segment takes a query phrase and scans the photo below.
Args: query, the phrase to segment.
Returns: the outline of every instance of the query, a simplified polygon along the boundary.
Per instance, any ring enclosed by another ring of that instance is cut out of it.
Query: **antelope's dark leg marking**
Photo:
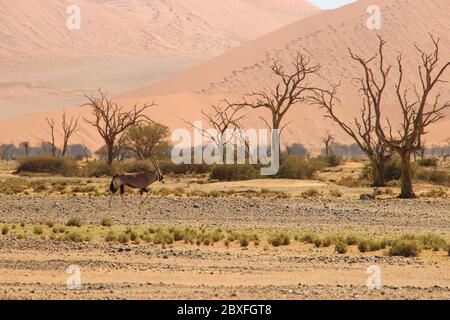
[[[124,196],[125,192],[125,185],[121,185],[120,188],[120,195],[122,200],[127,207],[128,207],[128,205],[125,200]]]
[[[144,188],[140,189],[140,190],[142,202],[141,200],[141,207],[147,199],[149,195],[149,191],[148,188]],[[147,194],[145,198],[143,200],[142,197],[145,192]]]

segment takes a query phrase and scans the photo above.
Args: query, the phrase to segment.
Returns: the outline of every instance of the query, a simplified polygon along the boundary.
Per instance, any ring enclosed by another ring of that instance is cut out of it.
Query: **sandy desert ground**
[[[226,246],[221,242],[211,246],[185,244],[181,241],[168,245],[140,244],[116,244],[97,241],[78,243],[45,239],[34,235],[22,239],[11,235],[0,236],[0,299],[222,299],[450,299],[450,259],[447,252],[423,251],[418,258],[391,257],[383,250],[363,254],[353,245],[345,255],[336,254],[332,247],[318,249],[314,245],[293,241],[290,246],[274,247],[264,242],[243,247],[235,243]],[[142,209],[128,209],[116,198],[114,210],[107,207],[107,197],[22,195],[0,197],[0,210],[3,223],[32,225],[51,220],[56,224],[65,224],[71,215],[81,217],[88,226],[98,225],[103,216],[111,217],[116,226],[206,226],[223,229],[273,230],[295,229],[322,232],[330,230],[375,236],[428,232],[448,238],[450,234],[450,206],[448,200],[382,201],[370,201],[330,199],[276,199],[151,197]],[[81,271],[82,290],[68,290],[66,286],[67,268],[71,265],[78,265]],[[367,289],[367,268],[374,264],[381,268],[382,290]],[[129,204],[136,204],[139,198],[129,198]]]

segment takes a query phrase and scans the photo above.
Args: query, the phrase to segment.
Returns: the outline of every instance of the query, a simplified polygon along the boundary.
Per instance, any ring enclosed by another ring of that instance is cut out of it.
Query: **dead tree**
[[[30,151],[30,143],[28,141],[25,141],[21,142],[19,147],[22,148],[23,148],[26,157],[29,157]]]
[[[384,61],[383,48],[385,41],[379,36],[379,44],[378,55],[367,62],[357,56],[353,56],[355,60],[359,61],[364,70],[364,81],[370,96],[373,101],[376,123],[376,132],[382,142],[401,156],[401,191],[400,198],[416,198],[413,188],[411,169],[411,155],[415,152],[419,151],[422,145],[422,138],[429,126],[444,117],[444,110],[450,107],[450,101],[441,103],[439,93],[435,95],[432,103],[427,102],[431,99],[431,94],[437,83],[441,82],[446,69],[450,66],[450,61],[439,68],[439,40],[431,36],[434,47],[430,53],[416,47],[421,57],[421,64],[418,68],[420,83],[419,88],[414,86],[415,95],[411,98],[407,89],[403,89],[403,77],[404,73],[401,55],[397,57],[398,80],[395,86],[396,95],[402,115],[402,120],[398,128],[394,128],[389,119],[384,120],[381,105],[376,98],[379,87],[369,63],[378,56],[380,63],[380,73],[386,74],[385,70],[390,70],[391,66],[384,68]]]
[[[108,164],[111,165],[113,161],[119,154],[125,140],[123,136],[124,132],[130,127],[134,125],[138,125],[143,121],[151,121],[149,117],[144,114],[150,108],[156,104],[154,103],[149,104],[145,103],[141,108],[136,103],[130,111],[124,111],[124,109],[107,97],[107,94],[99,90],[99,97],[91,96],[85,96],[88,102],[82,106],[89,106],[92,112],[93,120],[84,118],[84,121],[96,128],[105,143],[107,154],[106,159]]]
[[[243,107],[232,104],[225,101],[226,106],[221,106],[211,105],[212,110],[208,112],[203,110],[201,112],[206,121],[211,125],[215,132],[214,133],[210,132],[206,129],[196,127],[194,123],[184,121],[189,125],[193,127],[194,129],[199,131],[202,136],[213,141],[219,150],[224,164],[226,161],[226,154],[224,151],[226,147],[236,136],[241,129],[241,121],[246,117],[239,114]]]
[[[72,116],[69,122],[66,119],[66,114],[64,111],[62,118],[63,141],[62,153],[61,154],[62,157],[66,156],[68,145],[69,140],[78,129],[78,119],[74,119]]]
[[[391,157],[392,153],[386,145],[381,141],[376,133],[375,120],[373,113],[373,101],[363,80],[359,78],[363,100],[360,118],[355,117],[353,120],[353,125],[341,119],[336,113],[335,107],[340,101],[337,97],[337,89],[339,85],[333,86],[331,90],[317,90],[315,95],[311,97],[313,103],[325,109],[326,113],[325,117],[331,119],[341,127],[344,132],[352,138],[368,158],[372,167],[373,187],[381,187],[385,186],[385,164]],[[380,102],[384,89],[384,85],[378,84],[379,91],[376,94],[376,103]]]
[[[450,157],[450,151],[449,153],[445,153],[445,150],[444,152],[443,150],[441,155],[445,163],[446,160],[447,162],[447,158]],[[449,149],[450,147],[450,137],[446,138],[444,141],[448,146]]]
[[[279,142],[282,132],[290,123],[282,124],[285,117],[291,108],[296,104],[303,102],[308,102],[307,98],[309,94],[314,88],[310,86],[309,82],[313,76],[317,76],[320,69],[320,65],[311,65],[310,58],[303,55],[298,51],[296,57],[287,65],[282,65],[278,60],[274,60],[270,68],[272,73],[276,79],[275,87],[271,90],[254,92],[243,97],[244,102],[238,104],[239,106],[248,107],[254,109],[264,109],[269,111],[271,115],[270,121],[264,118],[261,118],[265,123],[269,129],[274,129]]]
[[[83,155],[85,159],[86,162],[89,162],[90,152],[88,148],[84,142],[82,144],[82,149]]]
[[[4,144],[0,145],[0,160],[4,160],[8,163],[11,159],[13,155],[12,156],[12,151],[14,147],[14,145],[12,144]]]
[[[51,137],[51,140],[46,142],[46,143],[50,145],[51,149],[51,153],[53,157],[55,157],[57,156],[56,151],[57,153],[57,148],[55,142],[55,121],[52,117],[51,119],[47,118],[46,119],[48,125],[49,125]]]
[[[417,157],[419,157],[421,161],[422,160],[425,158],[426,152],[426,142],[424,141],[422,141],[419,150],[414,152],[413,157],[414,157],[414,161],[417,161]]]
[[[322,139],[323,144],[324,142],[325,148],[325,152],[326,156],[330,156],[328,155],[332,154],[331,145],[334,140],[334,136],[329,132],[327,132],[326,137],[325,135]]]

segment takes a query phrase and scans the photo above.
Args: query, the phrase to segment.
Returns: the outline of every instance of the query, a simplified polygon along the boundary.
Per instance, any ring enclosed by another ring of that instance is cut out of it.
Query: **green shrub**
[[[168,231],[173,235],[174,241],[181,241],[185,239],[185,234],[184,230],[177,228],[172,228]]]
[[[359,244],[358,243],[358,240],[357,236],[353,235],[347,235],[347,236],[345,240],[346,244],[350,246],[355,245]]]
[[[386,181],[399,180],[401,177],[401,160],[399,156],[395,156],[385,164],[385,177]]]
[[[382,249],[382,245],[380,241],[379,241],[374,240],[369,242],[369,251],[373,252]]]
[[[420,196],[426,198],[446,198],[447,196],[447,192],[445,189],[441,188],[437,189],[434,189],[424,192],[421,193]]]
[[[160,231],[153,235],[153,237],[152,240],[154,244],[161,244],[163,245],[172,244],[174,241],[173,235],[166,231]]]
[[[259,178],[259,173],[255,167],[251,165],[218,165],[213,168],[211,175],[211,179],[222,181],[241,181],[255,179]]]
[[[339,241],[341,242],[336,243],[335,248],[335,252],[337,252],[339,254],[343,254],[347,253],[347,244],[345,242]]]
[[[105,227],[111,227],[112,225],[112,219],[110,218],[103,218],[101,222],[101,225]]]
[[[413,240],[398,240],[393,243],[393,246],[389,249],[388,254],[391,256],[414,257],[416,257],[420,254],[421,250],[421,249],[417,242]]]
[[[448,170],[442,170],[435,168],[431,169],[421,169],[417,170],[416,177],[419,180],[431,183],[442,185],[450,186],[450,171]]]
[[[33,233],[34,231],[34,234],[38,235],[42,235],[44,232],[44,230],[42,226],[38,225],[39,226],[34,226]]]
[[[335,154],[330,154],[328,155],[323,155],[318,157],[317,159],[322,161],[326,163],[328,167],[335,167],[339,166],[342,162],[342,157],[339,156]]]
[[[214,198],[219,198],[221,194],[220,192],[216,190],[213,190],[209,192],[208,196]]]
[[[76,161],[72,159],[68,158],[60,158],[54,157],[47,155],[39,155],[35,156],[32,156],[20,159],[19,164],[17,168],[17,173],[44,173],[61,175],[66,176],[75,176],[79,175],[80,171]]]
[[[7,225],[4,225],[2,228],[2,235],[7,235],[9,233],[10,229],[11,228]]]
[[[389,182],[389,181],[400,180],[401,176],[401,158],[397,155],[395,155],[386,163],[385,168],[385,180]],[[415,176],[417,170],[417,166],[414,162],[411,166],[411,169],[413,177]]]
[[[66,232],[66,228],[63,226],[55,226],[52,228],[52,232],[55,234],[60,233],[64,233]]]
[[[127,173],[136,173],[141,172],[154,171],[155,169],[151,161],[147,161],[139,160],[140,161],[135,161],[124,165],[124,172]]]
[[[337,198],[341,198],[343,196],[342,192],[337,189],[332,189],[334,190],[330,190],[329,195],[332,197]]]
[[[54,222],[50,220],[49,220],[45,222],[45,226],[46,224],[49,228],[53,228],[54,226]]]
[[[81,227],[83,224],[83,222],[81,218],[79,217],[71,217],[66,224],[66,226],[73,227]]]
[[[318,239],[315,239],[314,243],[315,247],[320,248],[322,245],[323,244],[321,239],[320,238],[316,238]]]
[[[319,196],[320,196],[320,192],[316,189],[312,188],[310,188],[301,193],[301,197],[306,199],[311,198],[315,198]]]
[[[201,164],[174,164],[170,161],[171,162],[163,162],[159,164],[161,169],[162,170],[164,174],[168,175],[169,174],[179,175],[186,174],[202,174],[211,173],[213,169],[213,165]]]
[[[342,177],[337,183],[338,185],[350,188],[354,188],[363,186],[364,183],[365,182],[360,179],[355,178],[351,176],[344,176],[346,177]]]
[[[324,168],[326,165],[322,162],[315,159],[308,160],[298,156],[288,156],[282,160],[278,175],[277,176],[278,178],[287,179],[296,179],[300,180],[313,179],[316,172]]]
[[[130,240],[130,236],[126,233],[123,233],[119,234],[119,235],[117,239],[120,243],[125,244],[127,244]]]
[[[136,242],[134,241],[138,241],[140,237],[139,236],[137,232],[133,231],[132,231],[129,236],[131,241]]]
[[[364,253],[369,251],[369,243],[367,241],[363,240],[364,241],[360,241],[358,245],[358,248],[361,253]]]
[[[311,244],[313,244],[316,238],[317,238],[313,233],[309,233],[309,232],[305,234],[301,237],[301,241]]]
[[[401,158],[397,155],[396,155],[386,162],[384,175],[387,182],[396,181],[400,180],[401,176]],[[366,179],[369,179],[371,175],[372,169],[371,165],[367,164],[364,168],[363,170],[362,177]],[[415,175],[416,169],[417,166],[413,163],[411,166],[413,176]]]
[[[269,237],[268,241],[269,243],[270,244],[275,247],[283,246],[287,246],[290,244],[291,240],[290,236],[286,233],[277,233],[279,234],[275,234]]]
[[[330,247],[333,242],[333,239],[329,236],[327,236],[323,238],[322,242],[322,246],[325,247]]]
[[[437,235],[431,234],[428,234],[424,235],[420,235],[419,240],[423,246],[424,250],[431,250],[438,251],[442,249],[445,250],[446,248],[446,244],[447,244],[445,239]]]
[[[86,238],[78,232],[70,232],[65,235],[65,239],[66,241],[77,242],[82,242],[86,240]]]
[[[218,230],[216,230],[211,233],[210,232],[210,236],[214,243],[216,243],[224,239],[224,236],[222,232]]]
[[[108,242],[113,242],[117,240],[117,238],[116,234],[112,231],[111,231],[105,236],[105,240]]]
[[[17,194],[25,192],[28,188],[28,183],[25,179],[9,178],[10,179],[3,180],[0,184],[0,193],[10,195]]]
[[[425,159],[420,159],[418,162],[419,165],[423,167],[437,167],[439,160],[436,158],[423,158]]]
[[[250,242],[248,238],[246,237],[241,237],[239,241],[240,241],[240,246],[243,247],[248,247],[248,246]]]
[[[39,193],[46,191],[48,189],[47,182],[42,180],[31,181],[30,186],[32,187],[34,192]]]
[[[106,161],[100,160],[95,160],[97,161],[92,161],[88,162],[84,168],[83,173],[84,171],[84,176],[91,177],[102,177],[106,176],[109,177],[114,176],[114,175],[123,171],[123,165],[120,163],[115,161],[112,165],[108,165]]]

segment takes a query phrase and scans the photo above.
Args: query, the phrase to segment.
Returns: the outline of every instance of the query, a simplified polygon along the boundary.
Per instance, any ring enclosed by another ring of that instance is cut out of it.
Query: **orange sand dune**
[[[114,93],[126,91],[175,74],[258,37],[320,10],[304,0],[208,0],[206,6],[204,0],[81,0],[77,1],[63,0],[0,0],[0,110],[0,120],[26,113],[71,106],[80,103],[82,95],[66,96],[66,90],[89,91],[103,87]],[[65,11],[73,4],[79,5],[81,16],[80,30],[68,30],[66,25],[69,14]],[[1,87],[1,83],[9,85],[24,82],[33,86],[23,95],[19,94],[12,96]],[[50,95],[42,86],[51,89]]]
[[[413,81],[417,81],[417,54],[413,43],[425,48],[431,45],[428,36],[429,32],[441,37],[441,58],[450,58],[450,3],[446,0],[378,0],[382,15],[382,30],[370,30],[366,27],[367,7],[374,2],[370,0],[362,0],[358,2],[333,11],[328,11],[306,18],[224,54],[206,63],[170,78],[133,91],[122,94],[117,99],[126,106],[136,102],[155,101],[159,104],[151,113],[153,118],[168,125],[173,129],[185,126],[182,119],[190,120],[201,119],[200,108],[207,108],[209,104],[224,98],[237,99],[246,92],[267,86],[272,80],[268,74],[266,65],[272,57],[285,61],[298,50],[310,55],[313,61],[322,64],[321,78],[317,84],[326,85],[342,80],[342,87],[339,94],[343,103],[341,112],[344,117],[351,119],[360,110],[360,103],[354,83],[353,78],[359,75],[359,68],[348,56],[347,46],[368,57],[377,49],[376,35],[380,34],[387,40],[386,53],[390,57],[389,62],[394,63],[396,54],[404,53],[404,62],[409,68],[405,75],[405,84],[411,85]],[[314,107],[298,105],[290,113],[287,120],[293,121],[283,138],[283,143],[300,142],[316,151],[320,146],[321,136],[328,130],[335,134],[339,142],[348,143],[352,142],[337,127],[323,120],[323,114]],[[31,138],[35,140],[47,135],[47,128],[43,125],[45,116],[57,116],[60,111],[48,113],[34,114],[1,122],[0,127],[4,141],[18,141]],[[426,139],[429,144],[440,144],[445,136],[450,136],[450,122],[448,118],[431,129]],[[85,142],[92,148],[97,148],[102,143],[92,128],[85,126],[76,139]],[[398,114],[393,92],[387,92],[385,114],[395,121]],[[249,115],[248,126],[263,127],[262,122],[257,120],[262,113],[257,114],[253,112]],[[444,98],[450,98],[449,83],[442,83],[439,89]],[[76,115],[88,115],[89,109],[74,108],[69,111]]]
[[[173,57],[190,56],[211,57],[267,33],[319,10],[307,1],[301,0],[208,0],[208,5],[202,0],[154,0],[150,1],[136,0],[80,0],[76,1],[64,0],[0,0],[0,66],[6,68],[14,68],[30,64],[43,63],[50,66],[59,63],[74,63],[78,60],[123,55],[158,57]],[[65,10],[74,3],[81,9],[81,29],[69,31],[66,26],[68,15]]]

